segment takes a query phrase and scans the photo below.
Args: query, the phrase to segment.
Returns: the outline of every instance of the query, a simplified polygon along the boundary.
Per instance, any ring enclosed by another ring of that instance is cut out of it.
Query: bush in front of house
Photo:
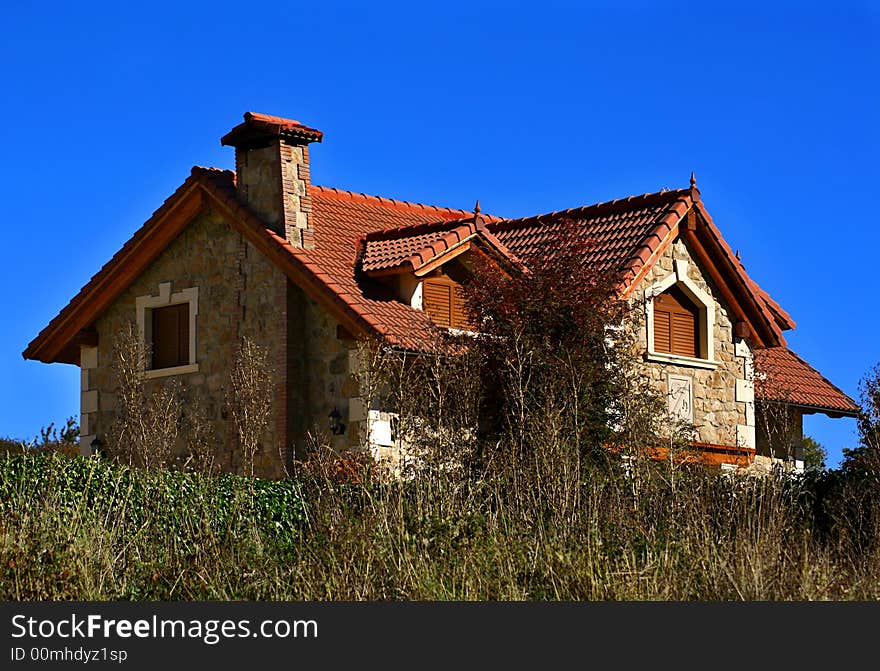
[[[56,454],[0,455],[0,517],[4,520],[0,537],[2,599],[123,599],[234,598],[238,591],[229,587],[258,566],[260,557],[283,553],[298,539],[304,516],[304,505],[297,482],[256,480],[229,474],[213,477],[176,470],[135,469],[96,458],[66,457]],[[259,587],[247,597],[261,598]]]

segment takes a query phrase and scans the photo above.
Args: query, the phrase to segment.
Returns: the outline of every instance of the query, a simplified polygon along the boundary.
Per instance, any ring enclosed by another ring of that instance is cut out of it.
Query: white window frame
[[[171,282],[163,282],[158,285],[159,292],[157,296],[149,295],[136,297],[137,325],[141,341],[146,344],[152,342],[152,319],[148,313],[155,308],[184,304],[188,304],[189,322],[189,364],[165,368],[155,369],[149,368],[150,361],[145,361],[145,375],[148,379],[199,372],[196,354],[196,326],[198,311],[198,287],[187,288],[175,293],[171,293]]]
[[[714,370],[721,364],[715,359],[714,328],[715,324],[715,306],[713,298],[687,276],[688,260],[675,259],[674,264],[674,271],[645,291],[645,304],[647,320],[647,360],[656,362]],[[656,351],[654,341],[654,299],[673,286],[677,286],[698,308],[699,327],[701,352],[699,357],[691,357]]]

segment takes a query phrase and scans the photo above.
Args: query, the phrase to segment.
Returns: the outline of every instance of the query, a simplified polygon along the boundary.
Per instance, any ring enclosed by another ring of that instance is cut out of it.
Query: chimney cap
[[[323,133],[316,129],[306,126],[295,120],[253,112],[245,112],[244,117],[244,122],[238,125],[221,138],[221,145],[242,148],[265,146],[272,138],[281,137],[308,143],[322,141]]]

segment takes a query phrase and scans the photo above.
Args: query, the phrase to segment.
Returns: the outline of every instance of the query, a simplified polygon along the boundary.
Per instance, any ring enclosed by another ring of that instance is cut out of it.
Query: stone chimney
[[[286,238],[292,246],[310,248],[314,246],[314,232],[312,224],[310,190],[309,143],[322,141],[323,133],[293,120],[251,112],[244,114],[244,122],[235,127],[221,139],[221,145],[236,147],[236,178],[239,195],[266,223],[277,234]]]

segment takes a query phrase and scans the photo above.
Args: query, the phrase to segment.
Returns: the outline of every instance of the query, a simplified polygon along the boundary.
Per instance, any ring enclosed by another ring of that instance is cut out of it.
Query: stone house
[[[311,184],[310,144],[322,142],[322,132],[292,120],[249,112],[220,142],[235,149],[235,172],[198,167],[24,350],[25,359],[73,364],[81,368],[81,452],[88,454],[106,435],[115,415],[117,383],[112,366],[114,335],[132,321],[152,353],[144,372],[150,386],[180,379],[185,399],[197,393],[205,404],[228,468],[236,468],[234,431],[223,399],[228,371],[241,338],[246,335],[266,347],[274,374],[270,424],[256,463],[258,475],[278,478],[309,429],[334,427],[331,438],[336,449],[358,447],[366,437],[374,453],[384,455],[396,449],[388,414],[365,408],[352,375],[358,365],[355,342],[363,336],[379,336],[391,347],[416,352],[441,329],[467,326],[457,285],[467,255],[481,253],[509,264],[537,249],[561,220],[575,220],[596,243],[596,263],[619,273],[621,290],[642,312],[641,338],[645,373],[669,399],[670,413],[696,425],[695,443],[705,461],[725,468],[756,467],[778,459],[800,468],[801,417],[805,412],[854,417],[858,408],[851,399],[786,347],[783,332],[796,326],[790,316],[750,278],[714,223],[692,178],[688,188],[657,192],[518,219],[504,219],[481,213],[407,202]],[[762,370],[756,403],[754,369]],[[783,428],[772,409],[785,408]],[[770,439],[775,430],[784,431],[783,441]]]

